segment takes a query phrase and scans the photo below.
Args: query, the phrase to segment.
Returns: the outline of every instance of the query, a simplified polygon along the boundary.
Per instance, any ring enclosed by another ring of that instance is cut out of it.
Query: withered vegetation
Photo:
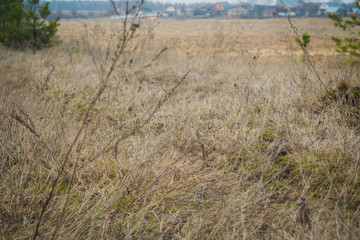
[[[14,52],[0,47],[0,235],[2,239],[36,238],[41,239],[312,239],[356,239],[360,234],[360,162],[360,83],[358,66],[348,64],[314,36],[308,50],[317,75],[305,64],[297,61],[301,51],[294,41],[294,35],[286,19],[278,20],[224,21],[205,20],[181,21],[149,20],[133,21],[105,20],[80,22],[62,21],[58,34],[63,43],[57,47],[33,54],[29,52]],[[325,20],[304,19],[294,23],[302,30],[318,32],[320,39],[335,29]],[[309,21],[323,21],[321,25],[309,25]]]

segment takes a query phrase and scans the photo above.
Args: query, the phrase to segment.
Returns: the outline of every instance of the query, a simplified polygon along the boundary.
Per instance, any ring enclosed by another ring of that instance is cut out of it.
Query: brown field
[[[331,36],[345,36],[346,32],[333,27],[329,19],[302,19],[292,20],[299,33],[310,32],[309,60],[299,61],[303,52],[294,42],[295,35],[286,19],[248,20],[141,20],[139,28],[124,28],[120,20],[62,20],[57,34],[61,44],[34,54],[30,51],[20,52],[0,48],[0,239],[7,239],[294,239],[357,239],[360,234],[360,83],[358,63],[351,63],[336,52]]]
[[[198,20],[160,20],[156,21],[146,20],[140,20],[146,33],[147,28],[153,28],[154,34],[154,41],[157,46],[169,46],[173,52],[178,52],[179,54],[190,53],[197,55],[201,53],[211,54],[215,49],[223,52],[227,55],[239,57],[244,54],[244,50],[255,54],[259,49],[263,56],[265,56],[277,59],[301,54],[301,50],[294,41],[295,36],[287,18],[279,19],[247,20],[243,19],[239,20],[220,20],[216,19]],[[334,27],[331,20],[325,18],[323,19],[292,19],[292,21],[297,28],[300,35],[305,32],[309,33],[312,37],[309,50],[313,56],[320,57],[328,57],[334,56],[334,52],[335,46],[333,42],[328,40],[333,36],[341,36],[346,33],[338,28]],[[121,25],[121,20],[109,20],[104,19],[96,21],[89,22],[82,21],[64,20],[59,30],[60,37],[64,42],[82,39],[84,33],[83,24],[87,23],[90,28],[94,28],[96,33],[102,35],[101,39],[96,39],[96,45],[107,46],[107,37],[103,37],[110,34]],[[74,31],[75,28],[80,31]]]

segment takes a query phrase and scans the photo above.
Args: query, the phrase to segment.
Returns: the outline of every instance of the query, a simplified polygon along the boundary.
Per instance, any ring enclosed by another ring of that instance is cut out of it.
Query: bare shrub
[[[331,79],[326,76],[341,76],[341,71],[329,64],[317,65],[321,79],[331,95],[325,98],[326,91],[315,75],[301,64],[286,59],[273,61],[262,54],[266,50],[237,52],[236,56],[226,54],[230,42],[226,30],[214,34],[225,41],[217,50],[216,41],[206,33],[198,37],[202,42],[197,45],[195,40],[177,45],[166,39],[158,39],[156,26],[165,28],[174,23],[141,21],[135,29],[130,20],[125,25],[103,19],[103,22],[83,22],[78,39],[69,39],[61,46],[35,54],[11,52],[1,48],[0,69],[0,172],[0,209],[1,237],[6,238],[44,238],[77,239],[101,238],[114,239],[147,238],[234,239],[242,238],[261,239],[334,239],[355,239],[359,234],[359,133],[353,122],[359,120],[354,116],[344,114],[357,100],[349,95],[351,88],[358,86],[358,69],[347,75],[347,90],[342,92],[339,79]],[[212,23],[204,21],[204,28],[212,28]],[[171,35],[171,39],[183,37]],[[210,59],[208,53],[217,58]]]

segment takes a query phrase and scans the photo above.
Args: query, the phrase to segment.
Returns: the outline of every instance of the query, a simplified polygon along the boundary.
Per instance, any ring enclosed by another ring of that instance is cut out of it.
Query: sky
[[[236,3],[245,2],[257,4],[261,4],[274,5],[276,2],[276,0],[153,0],[151,1],[157,2],[176,3],[198,3],[202,2],[213,3],[225,1],[227,1],[230,3]],[[329,0],[303,0],[306,2],[327,2],[331,0]],[[347,3],[351,3],[355,1],[356,0],[342,0],[342,2]],[[109,1],[107,0],[92,0],[95,1]],[[73,0],[62,0],[65,1],[75,1]],[[114,2],[120,1],[118,0],[114,0]],[[53,0],[46,0],[49,1],[55,1]],[[83,1],[87,1],[89,0],[85,0]],[[56,0],[58,1],[60,0]]]
[[[227,1],[230,3],[236,3],[245,2],[257,4],[266,4],[271,5],[276,3],[276,0],[154,0],[152,1],[168,2],[172,3],[177,2],[193,3],[200,2],[211,2],[215,3],[218,2]],[[327,2],[331,0],[329,0],[303,0],[306,2]],[[355,0],[342,0],[342,2],[347,3],[355,2]]]

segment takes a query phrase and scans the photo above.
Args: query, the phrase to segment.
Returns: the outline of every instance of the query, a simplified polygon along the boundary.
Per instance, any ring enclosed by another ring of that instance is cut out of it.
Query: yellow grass
[[[345,35],[327,19],[302,19],[293,21],[299,33],[308,32],[312,38],[308,48],[319,79],[305,63],[299,62],[301,51],[294,41],[295,36],[286,19],[252,20],[141,20],[133,38],[121,48],[123,25],[118,21],[102,19],[86,21],[63,20],[57,34],[63,44],[33,54],[29,51],[16,52],[0,48],[0,236],[4,239],[48,238],[68,239],[356,239],[360,234],[360,190],[359,169],[360,125],[359,68],[345,62],[344,58],[335,53],[330,37]]]
[[[157,45],[161,46],[168,45],[172,45],[180,52],[202,52],[209,49],[207,47],[213,47],[215,41],[219,46],[221,50],[236,56],[245,50],[256,52],[259,48],[263,55],[274,57],[292,56],[301,53],[294,40],[294,34],[286,18],[282,19],[246,20],[220,20],[216,19],[198,20],[186,20],[182,21],[176,20],[140,20],[145,27],[153,26],[155,33],[154,39]],[[333,56],[335,47],[333,42],[328,40],[333,36],[340,36],[346,34],[341,29],[334,27],[330,19],[292,19],[300,34],[307,32],[312,36],[311,43],[308,50],[315,56]],[[84,32],[82,26],[85,22],[90,26],[96,29],[97,34],[102,34],[100,41],[96,41],[97,45],[107,46],[107,38],[103,36],[110,33],[117,27],[121,26],[121,20],[110,20],[102,19],[95,22],[78,21],[70,20],[63,21],[59,29],[60,39],[65,41],[82,39]]]

